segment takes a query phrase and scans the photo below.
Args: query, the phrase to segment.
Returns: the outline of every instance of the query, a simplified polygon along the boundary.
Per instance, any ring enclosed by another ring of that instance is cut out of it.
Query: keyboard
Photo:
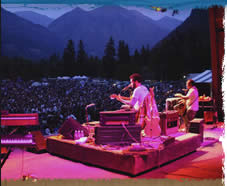
[[[4,126],[24,126],[35,125],[39,125],[38,113],[30,113],[28,114],[13,114],[1,115],[1,125]]]
[[[26,146],[26,147],[30,146],[34,146],[35,144],[34,139],[33,141],[33,136],[30,134],[26,134],[28,135],[12,135],[8,136],[10,135],[2,136],[1,139],[1,145],[4,146]]]

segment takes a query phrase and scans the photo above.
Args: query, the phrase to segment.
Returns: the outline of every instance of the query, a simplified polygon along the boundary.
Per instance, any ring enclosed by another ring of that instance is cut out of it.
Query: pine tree
[[[104,51],[104,57],[108,59],[106,60],[115,61],[115,56],[116,54],[114,45],[114,41],[112,37],[112,35],[107,43],[106,47]]]
[[[118,60],[120,64],[129,64],[130,62],[130,57],[128,45],[126,44],[125,43],[123,40],[119,40],[118,50],[117,57],[118,55]]]
[[[134,51],[133,62],[134,64],[138,64],[140,59],[140,55],[137,49]]]
[[[51,77],[56,77],[58,74],[59,76],[58,72],[57,67],[59,63],[60,59],[58,55],[55,53],[49,57],[49,64],[48,62],[49,70],[48,75]]]
[[[63,58],[64,68],[64,72],[68,75],[72,75],[74,71],[75,65],[75,57],[76,55],[74,46],[74,42],[71,40],[69,40],[67,46],[64,50]]]
[[[82,64],[86,63],[87,59],[87,55],[85,51],[83,41],[81,40],[80,39],[78,47],[77,62],[78,64]]]
[[[103,73],[105,77],[109,78],[113,78],[113,76],[115,69],[115,64],[116,66],[115,61],[116,61],[115,59],[116,51],[115,53],[114,41],[112,37],[111,36],[108,42],[107,41],[106,47],[104,51],[103,62],[103,71],[104,71]]]
[[[143,46],[142,45],[141,54],[141,64],[143,65],[147,65],[149,62],[149,47],[148,44],[146,48]]]

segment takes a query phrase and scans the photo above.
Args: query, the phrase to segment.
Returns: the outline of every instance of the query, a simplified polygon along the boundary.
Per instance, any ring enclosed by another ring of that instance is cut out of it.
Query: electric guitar
[[[116,100],[120,101],[119,97],[120,98],[124,100],[130,100],[130,97],[126,97],[119,95],[121,94],[116,95],[118,94],[111,94],[110,97],[110,99],[118,99]]]

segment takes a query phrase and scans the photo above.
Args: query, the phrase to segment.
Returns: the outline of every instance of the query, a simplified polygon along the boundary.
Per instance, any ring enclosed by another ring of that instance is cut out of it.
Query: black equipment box
[[[121,110],[117,110],[115,111],[103,111],[99,113],[100,115],[100,125],[104,126],[109,125],[123,125],[121,124],[130,125],[135,125],[136,123],[136,111],[129,111]]]
[[[139,125],[128,125],[122,126],[118,125],[120,126],[101,126],[95,127],[95,142],[96,144],[100,144],[107,145],[105,144],[116,145],[129,145],[132,143],[140,143],[141,141],[141,126]]]
[[[190,120],[190,125],[189,132],[192,133],[196,133],[201,135],[201,140],[203,143],[204,129],[204,125],[203,127],[204,123],[204,119],[200,118],[194,118],[191,122]]]

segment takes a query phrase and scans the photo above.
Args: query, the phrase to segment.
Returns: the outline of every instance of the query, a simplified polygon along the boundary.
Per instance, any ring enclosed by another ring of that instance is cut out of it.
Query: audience
[[[9,113],[38,113],[40,122],[40,130],[47,135],[52,133],[56,133],[68,116],[73,115],[80,123],[84,123],[86,121],[85,110],[86,105],[93,103],[96,105],[88,108],[89,120],[95,121],[99,120],[99,111],[106,111],[115,110],[120,109],[121,103],[115,100],[109,98],[110,94],[116,93],[116,94],[120,93],[124,95],[128,94],[128,92],[121,92],[122,89],[130,83],[126,81],[122,81],[85,78],[87,79],[65,79],[53,78],[51,79],[44,79],[37,83],[32,80],[26,81],[19,79],[15,81],[11,80],[1,80],[1,110],[8,110]],[[154,86],[155,96],[159,112],[164,111],[165,107],[165,102],[168,97],[174,97],[174,93],[181,93],[186,81],[150,82],[144,82],[143,84],[149,88]]]

